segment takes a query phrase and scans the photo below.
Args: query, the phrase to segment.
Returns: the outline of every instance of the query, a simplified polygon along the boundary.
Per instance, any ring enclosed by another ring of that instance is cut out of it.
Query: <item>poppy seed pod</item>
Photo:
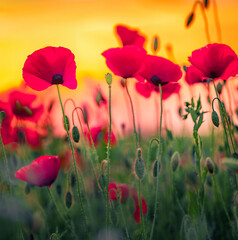
[[[1,111],[0,114],[0,120],[3,121],[5,119],[6,113],[5,111]]]
[[[206,166],[210,174],[213,174],[214,172],[214,165],[210,157],[207,157],[206,160]]]
[[[175,172],[176,171],[180,161],[180,156],[178,152],[177,151],[175,152],[174,153],[171,158],[171,167],[173,172]]]
[[[143,158],[142,157],[142,153],[141,148],[138,148],[137,151],[137,158],[135,164],[135,171],[136,175],[139,179],[143,179],[144,175],[144,171],[145,167]]]
[[[80,138],[80,134],[78,129],[77,126],[74,126],[72,130],[72,135],[74,142],[78,143]]]
[[[152,173],[153,177],[157,177],[158,173],[157,175],[157,166],[159,169],[158,170],[159,172],[161,167],[160,162],[157,161],[159,160],[155,160],[152,166]]]

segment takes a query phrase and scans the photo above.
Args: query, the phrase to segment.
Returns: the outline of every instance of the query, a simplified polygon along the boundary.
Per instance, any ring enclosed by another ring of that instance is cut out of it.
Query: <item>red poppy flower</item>
[[[125,184],[118,184],[118,188],[120,189],[120,194],[121,202],[125,202],[129,197],[129,191],[130,193],[129,185]]]
[[[134,213],[133,213],[136,223],[140,223],[141,220],[140,215],[140,211],[139,200],[137,191],[133,188],[131,190],[131,194],[134,201],[135,209]],[[142,213],[145,215],[147,212],[147,205],[146,201],[142,195],[141,197],[142,209]]]
[[[196,83],[200,83],[203,82],[204,78],[204,76],[202,72],[197,68],[192,65],[188,67],[187,68],[185,77],[185,81],[190,85],[192,85]]]
[[[179,65],[175,64],[172,62],[164,58],[156,56],[148,55],[147,55],[143,64],[139,72],[138,73],[142,78],[155,85],[156,86],[160,85],[158,84],[164,85],[170,82],[177,82],[182,76],[182,72]]]
[[[192,56],[188,58],[192,65],[193,65],[200,70],[203,74],[205,79],[207,78],[220,79],[226,80],[230,77],[235,77],[238,73],[238,61],[236,53],[228,46],[224,44],[221,44],[215,43],[213,44],[209,44],[204,47],[199,49],[192,52]]]
[[[30,86],[32,89],[40,91],[45,89],[49,87],[54,84],[61,84],[66,87],[72,89],[76,89],[77,85],[76,74],[76,64],[74,59],[75,57],[73,53],[69,49],[62,47],[46,47],[36,51],[29,55],[24,65],[23,70],[23,78],[29,87]]]
[[[117,185],[113,182],[111,182],[110,184],[109,182],[109,187],[108,191],[109,197],[108,201],[110,201],[110,199],[114,201],[117,201],[118,199],[116,195],[116,191],[118,195],[118,193],[119,193],[117,189]],[[112,190],[113,189],[115,190]]]
[[[1,125],[1,135],[3,142],[4,146],[5,145],[12,143],[14,140],[11,133],[12,131],[11,123],[12,119],[12,113],[9,105],[6,103],[0,101],[0,111],[4,111],[6,113],[5,118],[2,122]]]
[[[37,122],[35,121],[38,121],[43,112],[43,105],[41,105],[35,108],[32,107],[32,104],[36,98],[36,96],[35,95],[27,94],[17,91],[13,91],[15,92],[10,93],[9,98],[13,114],[18,118],[21,119]]]
[[[112,48],[105,51],[101,54],[106,58],[106,63],[109,69],[116,75],[125,78],[129,78],[134,77],[140,68],[146,56],[146,52],[144,49],[134,45],[130,45],[120,48]]]
[[[159,93],[159,87],[154,85],[149,82],[141,83],[142,82],[137,82],[135,85],[136,90],[138,93],[146,98],[149,98],[151,95],[152,91]],[[164,100],[170,97],[171,95],[179,92],[181,87],[180,84],[176,83],[169,83],[165,85],[162,85],[162,96],[163,100]]]
[[[113,131],[111,131],[111,145],[113,146],[117,144],[117,140],[115,135]],[[108,144],[109,138],[109,129],[107,129],[104,134],[103,137],[104,142],[107,144]]]
[[[94,127],[90,129],[92,137],[93,142],[95,146],[99,144],[99,143],[102,139],[103,138],[102,133],[102,129],[104,129],[100,126],[96,126],[98,127]],[[85,132],[85,134],[87,137],[89,143],[91,144],[91,140],[89,132],[87,132],[89,131]]]
[[[119,184],[117,185],[116,183],[112,182],[110,183],[109,184],[109,202],[110,200],[110,199],[114,201],[117,201],[118,199],[116,195],[116,191],[118,195],[120,192],[120,200],[121,202],[125,202],[128,199],[129,195],[129,185],[125,184]],[[118,190],[119,187],[119,192]],[[115,189],[113,190],[110,189]]]
[[[123,46],[130,45],[136,45],[139,47],[143,48],[146,39],[142,34],[141,35],[137,29],[133,29],[128,26],[124,25],[117,25],[115,28],[116,34],[118,35],[119,39]]]
[[[12,137],[16,143],[26,143],[33,148],[35,148],[39,147],[41,142],[40,140],[40,136],[38,132],[34,130],[27,128],[19,128],[17,127],[12,129]]]
[[[60,159],[56,156],[41,156],[33,161],[30,165],[20,168],[15,174],[15,178],[25,181],[34,185],[42,187],[44,186],[48,186],[50,187],[51,185],[56,179],[57,178],[60,166]]]

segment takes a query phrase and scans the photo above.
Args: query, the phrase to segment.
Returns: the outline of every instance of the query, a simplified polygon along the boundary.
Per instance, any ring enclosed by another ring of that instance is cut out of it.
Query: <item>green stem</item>
[[[140,216],[142,227],[142,239],[146,239],[145,232],[144,220],[143,216],[142,207],[141,192],[141,181],[139,178],[138,183],[138,196],[140,211]]]
[[[84,209],[83,203],[82,199],[81,194],[79,183],[79,178],[76,163],[74,152],[73,145],[71,139],[65,119],[65,115],[63,106],[59,89],[59,85],[57,85],[57,89],[60,103],[62,111],[64,122],[65,127],[67,134],[68,139],[70,144],[70,147],[72,152],[74,167],[75,174],[76,178],[78,194],[80,202],[80,205],[83,217],[85,227],[86,237],[88,240],[89,238],[88,230],[87,226],[87,222]]]
[[[108,139],[107,154],[107,166],[106,171],[107,169],[106,180],[106,184],[107,190],[106,197],[107,195],[106,202],[106,222],[107,232],[108,234],[109,217],[109,205],[108,198],[109,190],[109,186],[110,168],[110,157],[111,139],[111,107],[111,84],[109,84],[109,135]]]
[[[122,218],[124,225],[125,229],[127,238],[129,240],[130,239],[128,230],[125,218],[123,211],[121,202],[120,201],[119,199],[119,205],[122,217]]]
[[[229,156],[230,154],[231,153],[229,144],[227,131],[226,129],[225,122],[222,109],[223,107],[219,98],[219,97],[215,83],[214,79],[212,79],[216,95],[217,98],[219,102],[219,106],[220,114],[222,121],[224,131],[227,145],[229,152]]]
[[[224,201],[222,195],[220,188],[218,184],[215,176],[213,174],[213,177],[212,175],[213,179],[215,187],[216,192],[219,197],[222,204],[227,218],[231,227],[232,228],[233,228],[233,224],[230,217],[228,212]]]
[[[157,158],[158,158],[157,171],[156,188],[155,202],[154,207],[154,213],[152,225],[150,236],[150,240],[154,239],[153,238],[153,233],[155,224],[156,216],[158,201],[158,197],[159,181],[159,163],[161,148],[161,134],[162,118],[163,111],[162,98],[162,89],[161,84],[159,84],[160,96],[161,110],[160,119],[159,136],[159,146]]]
[[[6,170],[6,174],[9,182],[8,187],[9,185],[9,191],[11,190],[10,185],[11,180],[10,179],[10,174],[8,166],[8,161],[4,146],[2,139],[1,132],[2,123],[0,123],[0,142],[2,150],[4,161],[5,166]]]
[[[135,116],[133,104],[132,99],[128,90],[127,81],[125,85],[125,86],[127,94],[129,98],[132,112],[133,120],[134,132],[136,140],[136,148],[140,147],[139,146],[138,136],[137,134],[135,120]]]

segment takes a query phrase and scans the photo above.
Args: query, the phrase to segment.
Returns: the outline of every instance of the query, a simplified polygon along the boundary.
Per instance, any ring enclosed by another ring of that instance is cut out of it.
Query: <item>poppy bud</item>
[[[56,191],[59,196],[61,196],[62,192],[62,186],[59,184],[57,184],[56,187]]]
[[[121,80],[121,86],[124,88],[126,85],[126,80],[127,79],[123,78]]]
[[[209,0],[204,0],[204,7],[207,8],[208,8],[209,4]]]
[[[183,69],[186,73],[187,70],[187,66],[185,65],[183,65]]]
[[[212,120],[213,124],[217,127],[219,126],[219,118],[217,113],[215,112],[217,111],[212,111]]]
[[[70,129],[70,127],[69,118],[65,115],[64,127],[66,131]]]
[[[98,181],[101,188],[104,189],[106,186],[106,178],[104,174],[102,173],[100,176]]]
[[[0,111],[0,121],[3,121],[5,119],[6,113],[5,111]]]
[[[189,14],[186,20],[186,27],[188,28],[190,26],[194,19],[194,15],[195,16],[193,12]]]
[[[72,134],[73,140],[77,143],[78,143],[80,138],[80,134],[78,129],[77,126],[74,126],[72,130]]]
[[[221,94],[223,86],[220,82],[217,84],[217,91],[220,95]]]
[[[70,208],[72,204],[72,194],[68,191],[66,194],[65,199],[65,203],[67,208]]]
[[[205,164],[210,174],[213,174],[214,172],[214,165],[210,157],[207,157],[206,159],[206,163]]]
[[[111,85],[112,81],[112,75],[109,73],[108,72],[105,76],[107,84],[110,85]]]
[[[140,148],[138,148],[137,151],[137,158],[135,164],[135,170],[136,176],[140,179],[142,179],[144,176],[144,167],[145,169],[144,160],[142,158],[142,153]]]
[[[88,115],[86,107],[84,105],[83,110],[83,118],[86,125],[88,122]]]
[[[160,166],[161,168],[160,163],[160,162],[157,161],[159,160],[155,160],[152,166],[152,173],[153,177],[157,177],[157,165],[159,168],[158,172],[159,170],[160,172]],[[159,167],[158,164],[159,163]]]
[[[154,36],[153,41],[152,50],[155,55],[159,50],[159,40],[158,36]]]
[[[180,161],[180,156],[178,152],[177,151],[175,152],[174,153],[171,158],[171,167],[173,172],[175,172],[176,171]]]
[[[71,176],[71,186],[74,187],[76,182],[76,178],[74,173],[72,173]]]

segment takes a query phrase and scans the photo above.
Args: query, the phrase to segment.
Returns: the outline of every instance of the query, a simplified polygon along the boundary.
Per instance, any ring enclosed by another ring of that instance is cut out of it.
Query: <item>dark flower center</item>
[[[52,82],[50,83],[55,84],[62,84],[63,82],[63,76],[60,74],[55,74],[52,79]]]
[[[215,78],[219,76],[218,75],[216,72],[212,71],[211,73],[210,71],[210,76],[211,78]]]
[[[151,77],[151,81],[155,86],[159,86],[159,84],[164,85],[168,83],[169,82],[162,82],[162,80],[155,75]]]

